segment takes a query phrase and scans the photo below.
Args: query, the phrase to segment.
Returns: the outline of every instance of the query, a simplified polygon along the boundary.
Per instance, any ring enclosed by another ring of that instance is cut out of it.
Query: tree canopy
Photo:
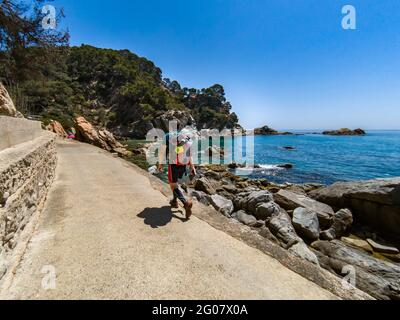
[[[68,44],[69,36],[68,32],[59,31],[56,29],[44,29],[43,22],[46,17],[46,13],[42,9],[46,0],[21,1],[15,0],[0,0],[0,80],[7,82],[14,82],[25,79],[28,75],[34,75],[38,64],[46,63],[50,54],[44,54],[44,50],[51,50],[58,46],[63,46]],[[37,47],[42,49],[39,55],[35,55],[35,51],[27,51],[26,49],[31,47]],[[54,18],[58,22],[64,15],[61,9]]]

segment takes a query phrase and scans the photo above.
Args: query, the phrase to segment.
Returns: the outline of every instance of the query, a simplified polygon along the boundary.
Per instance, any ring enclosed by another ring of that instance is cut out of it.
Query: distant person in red
[[[76,140],[76,132],[74,128],[70,128],[70,130],[68,132],[68,139],[74,140],[75,138]]]
[[[180,200],[184,206],[186,213],[186,219],[191,219],[193,203],[191,199],[186,199],[179,185],[183,182],[185,175],[187,175],[189,166],[191,176],[196,176],[196,171],[192,157],[192,142],[189,136],[183,133],[170,133],[166,134],[164,142],[159,153],[159,171],[162,172],[164,167],[163,166],[165,160],[167,160],[168,166],[168,180],[173,194],[173,198],[170,202],[171,208],[179,208],[178,200]]]

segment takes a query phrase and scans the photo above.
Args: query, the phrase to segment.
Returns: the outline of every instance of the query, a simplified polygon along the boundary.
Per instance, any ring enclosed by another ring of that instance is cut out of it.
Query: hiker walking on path
[[[165,162],[168,166],[168,180],[173,194],[173,198],[170,202],[171,208],[179,208],[178,200],[182,202],[186,212],[186,219],[191,219],[193,203],[191,199],[187,199],[180,188],[180,186],[184,181],[188,174],[188,168],[189,166],[191,176],[196,176],[196,170],[193,163],[192,152],[192,142],[189,136],[184,133],[173,132],[166,134],[164,141],[159,153],[159,171],[163,172]]]

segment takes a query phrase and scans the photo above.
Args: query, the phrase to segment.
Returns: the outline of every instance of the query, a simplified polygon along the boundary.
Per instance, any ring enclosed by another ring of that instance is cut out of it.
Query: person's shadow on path
[[[173,218],[177,219],[183,222],[188,222],[185,218],[177,216],[172,212],[171,207],[165,206],[166,207],[158,208],[147,208],[137,215],[137,217],[144,219],[145,224],[150,226],[154,229],[165,226],[172,221]]]

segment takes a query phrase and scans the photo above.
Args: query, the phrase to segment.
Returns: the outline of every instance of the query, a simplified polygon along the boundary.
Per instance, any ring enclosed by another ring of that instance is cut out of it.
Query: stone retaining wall
[[[0,280],[7,273],[9,258],[13,250],[18,243],[21,234],[33,215],[44,200],[46,196],[53,179],[57,160],[54,134],[41,130],[37,132],[37,122],[30,123],[25,120],[0,117],[0,125],[6,122],[9,128],[13,122],[23,125],[19,120],[29,124],[25,127],[24,134],[17,136],[23,140],[33,136],[32,140],[14,145],[10,148],[0,150]],[[4,128],[0,127],[0,134],[4,133]],[[32,127],[32,131],[28,130]]]
[[[8,117],[4,116],[0,116],[0,151],[28,141],[31,141],[41,136],[43,132],[41,127],[41,123],[37,121],[32,121],[24,119]]]

